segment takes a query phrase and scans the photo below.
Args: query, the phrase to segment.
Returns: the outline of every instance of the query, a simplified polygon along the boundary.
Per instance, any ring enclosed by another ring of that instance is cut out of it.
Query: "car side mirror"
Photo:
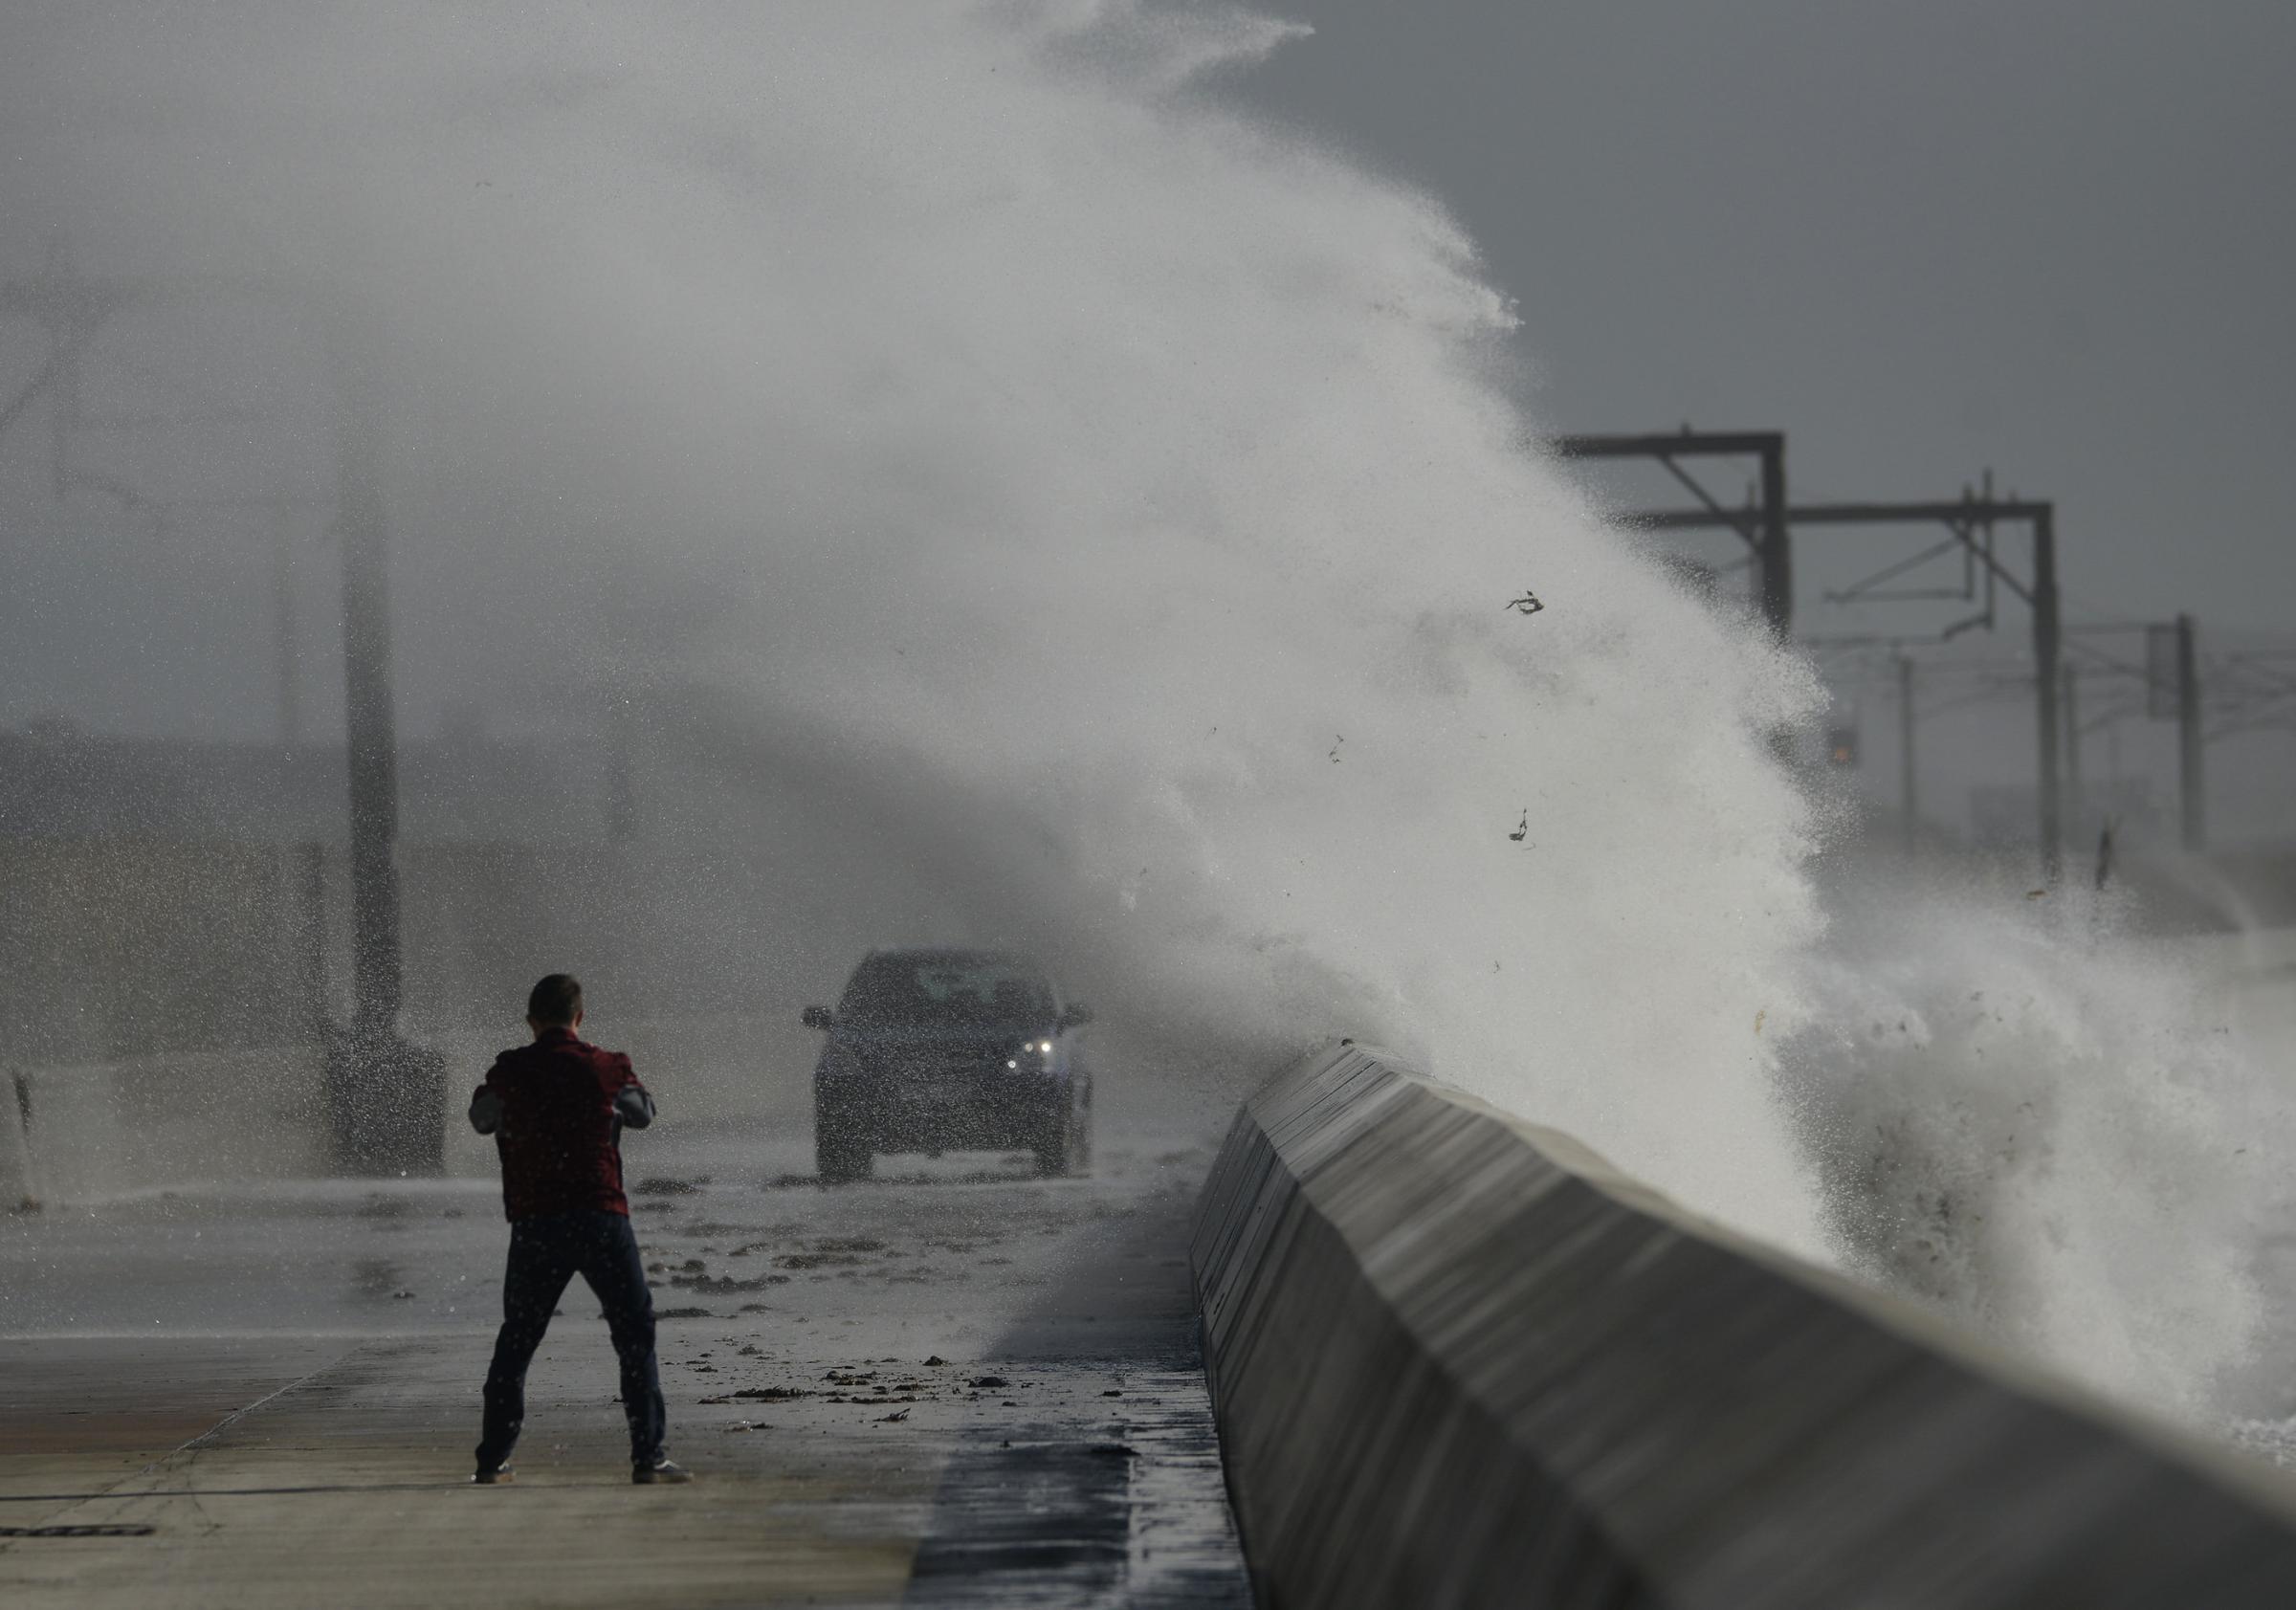
[[[818,1005],[807,1005],[803,1008],[802,1021],[806,1028],[827,1031],[834,1026],[834,1015],[830,1008]]]
[[[1090,1007],[1081,1003],[1071,1003],[1060,1016],[1061,1027],[1079,1027],[1089,1024],[1093,1020],[1093,1013]]]

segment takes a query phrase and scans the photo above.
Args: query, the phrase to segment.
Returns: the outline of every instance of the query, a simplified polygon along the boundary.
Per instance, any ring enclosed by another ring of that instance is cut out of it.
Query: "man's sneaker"
[[[506,1463],[498,1467],[477,1469],[470,1480],[476,1485],[507,1485],[515,1483],[515,1469]]]
[[[687,1483],[694,1479],[692,1471],[665,1457],[650,1463],[633,1464],[632,1482],[640,1485]]]

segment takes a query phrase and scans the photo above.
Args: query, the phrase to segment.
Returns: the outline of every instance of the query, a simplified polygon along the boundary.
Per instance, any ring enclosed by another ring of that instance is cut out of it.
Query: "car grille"
[[[1010,1075],[1005,1066],[1009,1053],[970,1050],[925,1052],[892,1060],[883,1068],[892,1096],[921,1100],[956,1100],[994,1090]]]

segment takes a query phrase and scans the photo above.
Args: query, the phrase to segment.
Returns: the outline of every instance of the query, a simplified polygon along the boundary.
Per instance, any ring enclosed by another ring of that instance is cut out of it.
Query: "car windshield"
[[[1025,962],[1001,958],[959,955],[928,957],[888,955],[869,958],[855,970],[838,1007],[839,1018],[880,1023],[942,1025],[1027,1026],[1051,1018],[1051,990],[1044,979]]]

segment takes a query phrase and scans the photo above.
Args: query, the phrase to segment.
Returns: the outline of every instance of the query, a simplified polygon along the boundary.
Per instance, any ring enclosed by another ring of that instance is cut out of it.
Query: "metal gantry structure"
[[[50,339],[50,351],[25,384],[0,405],[0,437],[44,394],[69,398],[76,393],[79,362],[112,317],[138,298],[146,288],[137,281],[94,279],[77,273],[59,245],[52,248],[40,272],[30,278],[0,282],[0,318],[27,319],[40,325]],[[57,496],[67,490],[61,482],[63,453],[56,452]],[[60,439],[64,413],[59,409],[57,430]]]
[[[2126,676],[2145,690],[2144,714],[2176,722],[2179,837],[2185,850],[2198,853],[2208,845],[2205,747],[2221,739],[2264,728],[2296,729],[2296,649],[2232,651],[2203,659],[2194,618],[2066,625],[2059,578],[2054,502],[1994,495],[1991,474],[1954,498],[1924,501],[1790,503],[1786,497],[1785,433],[1779,430],[1700,431],[1686,427],[1677,432],[1557,436],[1544,444],[1561,457],[1578,460],[1644,460],[1660,465],[1693,496],[1695,507],[1649,510],[1619,516],[1621,524],[1655,532],[1729,531],[1742,539],[1756,575],[1755,601],[1774,632],[1790,639],[1794,616],[1793,546],[1797,533],[1832,528],[1928,526],[1941,530],[1940,540],[1826,597],[1840,605],[1964,600],[1977,607],[1924,637],[1878,636],[1830,641],[1889,649],[1900,722],[1901,813],[1909,846],[1916,829],[1918,804],[1916,729],[1920,717],[2017,688],[2030,691],[2036,716],[2035,830],[2042,871],[2052,879],[2061,874],[2068,816],[2076,828],[2086,821],[2080,745],[2085,730],[2118,721],[2133,712],[2117,703],[2083,722],[2079,688],[2082,673]],[[1944,643],[1971,629],[1996,627],[1998,597],[2004,591],[2027,607],[2031,629],[2031,663],[2022,673],[1925,712],[1917,692],[1916,643]],[[1742,503],[1730,506],[1697,480],[1687,460],[1754,460],[1760,472]],[[2142,667],[2114,656],[2087,640],[2112,631],[2143,633],[2147,653]],[[1950,556],[1961,562],[1958,586],[1920,585],[1915,573]],[[2022,566],[1998,541],[1999,527],[2024,528],[2030,546]]]
[[[1774,633],[1783,642],[1792,636],[1795,597],[1785,461],[1785,433],[1781,430],[1695,431],[1686,426],[1677,432],[1649,434],[1577,434],[1549,437],[1544,445],[1562,458],[1583,460],[1646,460],[1663,466],[1695,498],[1714,528],[1734,531],[1746,542],[1755,568],[1755,604]],[[1684,459],[1752,459],[1757,467],[1759,494],[1743,509],[1727,508],[1683,466]]]
[[[1785,529],[1922,526],[1942,527],[1946,538],[1919,554],[1890,565],[1835,598],[1842,602],[1949,596],[1932,590],[1888,593],[1879,586],[1955,550],[1963,559],[1971,590],[1980,588],[1984,607],[1978,615],[1949,625],[1940,636],[1949,637],[1975,626],[1992,627],[1997,589],[2005,589],[2028,606],[2032,628],[2037,739],[2037,840],[2043,875],[2052,879],[2061,872],[2064,836],[2061,757],[2060,673],[2063,651],[2061,601],[2057,577],[2055,508],[2051,501],[1996,497],[1966,490],[1959,498],[1933,501],[1818,503],[1785,506],[1782,523]],[[1623,523],[1659,532],[1732,528],[1729,511],[1700,508],[1646,511],[1622,517]],[[2001,524],[2025,526],[2030,538],[2030,562],[2022,574],[1998,554],[1994,530]]]
[[[387,531],[381,487],[380,367],[371,342],[321,288],[267,279],[102,280],[81,276],[58,248],[31,279],[0,283],[0,316],[31,317],[48,332],[51,351],[25,386],[0,407],[0,435],[44,394],[55,404],[55,490],[59,498],[87,484],[132,507],[214,499],[157,499],[115,478],[71,471],[66,438],[77,414],[80,366],[112,317],[132,303],[233,295],[284,299],[329,332],[327,360],[335,380],[336,531],[341,539],[350,868],[353,914],[353,1019],[331,1048],[339,1146],[346,1165],[388,1172],[442,1167],[442,1136],[435,1123],[400,1121],[408,1100],[426,1099],[444,1064],[398,1032],[403,998],[400,893],[397,870],[398,797],[396,724],[391,692]],[[225,500],[276,509],[281,496]],[[282,705],[282,723],[293,725],[292,703]]]
[[[2045,501],[1996,497],[1987,490],[1935,502],[1812,504],[1786,507],[1787,528],[1936,522],[1947,530],[1944,540],[1826,597],[1838,604],[1967,600],[1979,607],[1931,634],[1802,639],[1801,647],[1887,649],[1899,714],[1900,807],[1909,847],[1914,835],[1918,805],[1916,730],[1920,718],[2014,691],[2029,693],[2036,704],[2039,824],[2044,867],[2056,873],[2066,831],[2086,822],[2081,745],[2084,735],[2137,715],[2175,723],[2177,762],[2176,810],[2179,843],[2187,852],[2204,852],[2209,843],[2206,748],[2222,739],[2265,729],[2296,732],[2296,649],[2248,649],[2203,654],[2195,617],[2066,624],[2056,580],[2053,506]],[[2001,589],[2029,606],[2034,630],[2033,663],[2017,669],[1964,663],[1959,669],[1985,673],[1986,685],[1925,709],[1916,689],[1921,664],[1911,651],[1921,643],[1944,643],[1974,628],[1994,628]],[[1653,530],[1743,529],[1726,511],[1703,507],[1623,516],[1622,521]],[[2034,539],[2031,566],[2021,575],[1995,544],[1995,523],[2026,523]],[[1923,565],[1957,551],[1964,572],[1958,587],[1894,585]],[[2084,715],[2080,690],[2085,675],[2130,692]],[[2142,664],[2124,658],[2093,641],[2115,634],[2139,636],[2146,647]],[[2057,855],[2046,854],[2053,820]]]

